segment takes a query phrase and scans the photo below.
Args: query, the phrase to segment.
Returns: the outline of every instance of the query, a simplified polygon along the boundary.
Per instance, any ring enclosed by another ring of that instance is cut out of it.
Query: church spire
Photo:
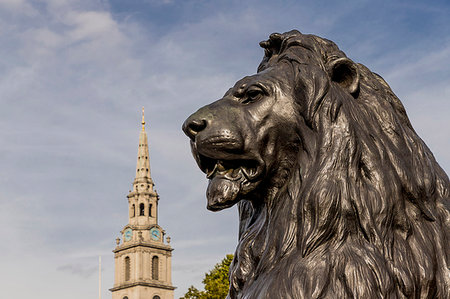
[[[142,107],[142,123],[141,121],[142,126],[142,130],[145,130],[145,124],[144,111],[144,107]]]
[[[136,171],[135,184],[140,183],[148,184],[152,185],[153,183],[151,177],[149,157],[149,152],[147,135],[145,131],[144,106],[142,109],[142,129],[140,133],[139,140],[139,144],[137,162]]]
[[[136,174],[133,184],[133,188],[127,196],[128,202],[128,222],[121,231],[121,238],[116,239],[116,246],[114,250],[115,272],[114,286],[110,289],[112,293],[112,299],[124,299],[151,298],[174,299],[174,288],[171,279],[171,263],[172,249],[170,245],[170,239],[165,235],[165,231],[158,224],[158,205],[159,197],[154,187],[150,174],[149,151],[147,136],[145,129],[144,109],[142,109],[142,129],[140,130],[138,154],[136,168]]]

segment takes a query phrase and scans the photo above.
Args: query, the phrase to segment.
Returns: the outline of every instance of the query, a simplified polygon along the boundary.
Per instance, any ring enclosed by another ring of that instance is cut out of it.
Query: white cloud
[[[67,14],[64,19],[67,25],[73,26],[68,35],[72,42],[78,42],[78,41],[99,39],[103,40],[106,36],[109,39],[114,40],[118,39],[120,42],[120,37],[121,33],[119,31],[116,22],[112,19],[110,14],[106,12],[91,11],[81,12],[74,12],[72,11]]]
[[[441,44],[438,49],[429,50],[420,57],[413,61],[409,60],[407,64],[395,65],[391,71],[388,75],[392,80],[402,81],[406,78],[413,78],[419,76],[426,76],[435,72],[448,71],[448,67],[444,62],[450,60],[450,44]],[[409,49],[408,53],[403,54],[406,55],[411,56],[411,49]],[[418,56],[421,54],[418,53],[414,56]]]
[[[58,271],[67,272],[71,274],[80,276],[86,278],[87,278],[98,272],[98,267],[94,266],[89,266],[78,264],[65,264],[67,265],[59,266],[57,269]]]
[[[30,3],[26,0],[0,0],[0,9],[2,8],[6,10],[9,13],[27,15],[35,15],[37,12]]]

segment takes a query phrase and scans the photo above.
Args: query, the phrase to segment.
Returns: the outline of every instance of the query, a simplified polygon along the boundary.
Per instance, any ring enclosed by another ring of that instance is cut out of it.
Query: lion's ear
[[[358,94],[359,90],[359,84],[360,76],[358,68],[354,62],[349,59],[344,57],[345,58],[339,58],[332,61],[328,66],[329,72],[330,77],[332,81],[338,83],[342,88],[346,90],[352,95],[356,98]]]

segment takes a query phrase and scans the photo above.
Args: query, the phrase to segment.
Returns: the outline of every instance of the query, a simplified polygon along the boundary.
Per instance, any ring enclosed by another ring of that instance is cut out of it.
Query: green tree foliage
[[[201,291],[193,286],[189,287],[188,292],[182,297],[180,299],[225,299],[228,292],[229,286],[229,278],[228,274],[230,265],[233,258],[233,254],[228,254],[220,263],[216,264],[214,268],[210,272],[205,274],[205,277],[202,282],[203,282],[205,290]]]

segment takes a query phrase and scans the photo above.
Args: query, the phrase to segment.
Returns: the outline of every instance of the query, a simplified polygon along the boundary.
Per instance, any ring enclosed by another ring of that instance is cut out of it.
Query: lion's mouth
[[[240,195],[246,194],[255,188],[263,171],[264,167],[262,163],[255,159],[239,159],[231,160],[210,158],[198,153],[196,158],[200,167],[210,181],[207,189],[208,209],[215,211],[230,207],[240,200]]]
[[[253,160],[217,160],[205,157],[201,157],[202,162],[205,166],[203,169],[206,174],[208,179],[211,179],[217,175],[225,177],[232,180],[239,176],[239,172],[242,172],[245,177],[248,181],[252,181],[256,179],[260,173],[259,163]]]

